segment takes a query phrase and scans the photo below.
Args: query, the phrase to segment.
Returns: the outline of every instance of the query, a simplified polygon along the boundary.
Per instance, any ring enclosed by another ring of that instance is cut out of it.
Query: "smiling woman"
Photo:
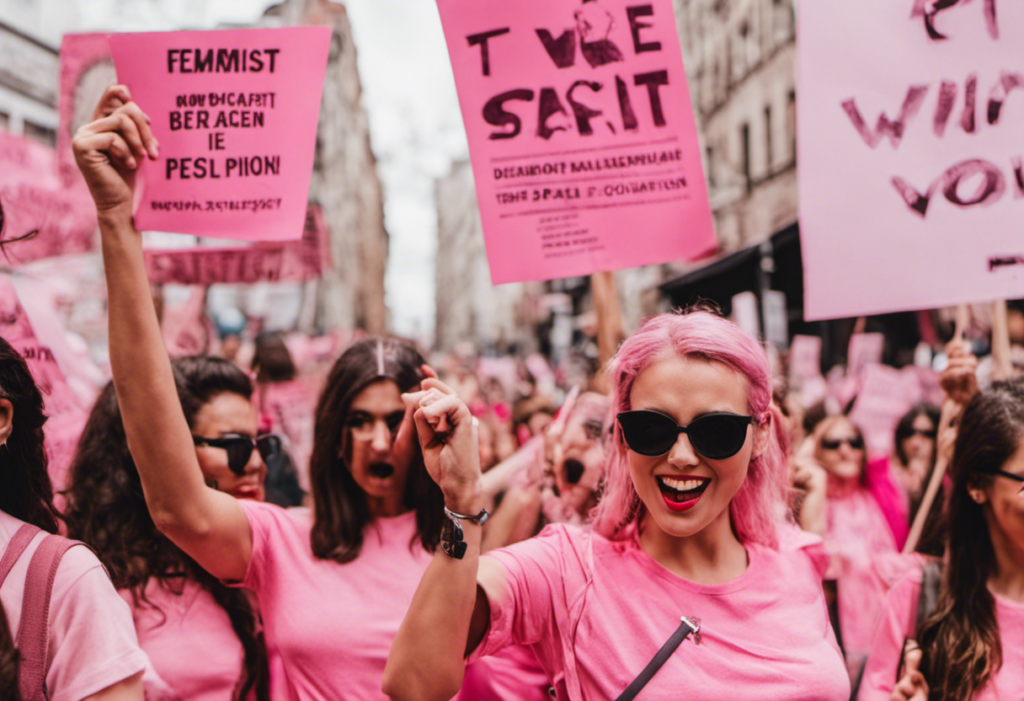
[[[464,663],[518,645],[528,646],[553,682],[556,699],[633,699],[641,688],[644,699],[699,699],[804,699],[812,688],[816,699],[838,701],[849,697],[849,684],[825,608],[821,585],[825,557],[819,540],[782,523],[786,477],[784,431],[772,406],[768,360],[762,347],[733,324],[704,310],[651,318],[623,344],[612,364],[613,404],[619,418],[607,451],[605,492],[592,530],[566,525],[551,526],[535,538],[479,556],[480,527],[463,519],[466,550],[451,557],[439,552],[425,574],[393,646],[384,678],[384,690],[394,699],[447,699],[459,690]],[[467,408],[442,386],[423,394],[416,420],[428,470],[442,487],[448,509],[465,515],[477,513],[480,504],[479,463],[472,451],[458,447],[471,419]],[[651,660],[664,646],[671,649],[658,666]],[[445,434],[442,442],[430,434],[430,426]]]

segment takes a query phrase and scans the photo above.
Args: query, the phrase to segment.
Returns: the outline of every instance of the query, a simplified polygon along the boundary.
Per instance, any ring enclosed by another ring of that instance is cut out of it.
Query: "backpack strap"
[[[41,529],[33,525],[27,523],[22,525],[9,542],[0,561],[0,586],[1,586],[12,568],[36,535]]]
[[[47,701],[46,680],[47,655],[49,638],[49,610],[53,586],[61,559],[68,550],[80,543],[55,535],[49,535],[42,542],[32,557],[26,578],[21,617],[16,646],[20,652],[19,675],[19,688],[24,701]]]

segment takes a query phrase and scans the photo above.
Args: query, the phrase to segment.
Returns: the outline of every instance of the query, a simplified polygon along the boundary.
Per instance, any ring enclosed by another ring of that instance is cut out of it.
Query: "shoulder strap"
[[[922,564],[922,584],[919,595],[916,616],[916,625],[914,633],[915,637],[925,619],[930,615],[937,605],[941,584],[943,565],[941,560],[929,560]]]
[[[49,636],[49,610],[53,585],[61,559],[68,550],[80,543],[53,534],[45,538],[32,557],[27,575],[16,647],[20,653],[19,676],[19,688],[24,701],[45,701],[47,697],[45,682]]]
[[[31,524],[23,524],[15,534],[8,544],[0,561],[0,587],[3,584],[7,576],[14,565],[24,552],[32,540],[41,529]]]

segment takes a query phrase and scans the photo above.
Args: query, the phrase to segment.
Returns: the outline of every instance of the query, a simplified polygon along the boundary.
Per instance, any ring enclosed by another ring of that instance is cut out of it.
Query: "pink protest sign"
[[[93,113],[106,88],[116,83],[116,74],[106,34],[65,34],[62,39],[60,53],[59,96],[58,100],[59,118],[57,145],[61,178],[65,184],[84,183],[73,156],[71,141],[78,128],[92,120]]]
[[[329,267],[329,254],[326,249],[329,235],[319,206],[311,206],[307,214],[302,240],[297,241],[277,242],[258,242],[248,246],[213,247],[205,246],[186,248],[144,251],[148,278],[155,284],[172,283],[190,285],[209,285],[217,283],[300,282],[321,277],[324,267]]]
[[[130,88],[133,98],[152,120],[152,130],[160,145],[160,157],[142,166],[141,200],[134,218],[139,228],[248,240],[296,240],[302,233],[313,163],[316,132],[330,39],[329,27],[292,27],[288,28],[129,34],[110,35],[109,41],[120,81]]]
[[[73,457],[78,438],[88,415],[68,385],[51,349],[40,342],[10,280],[5,276],[0,276],[0,336],[9,342],[25,359],[38,387],[43,395],[45,410],[49,418],[44,426],[45,442],[49,460],[49,473],[56,489],[61,489],[65,486],[67,472]]]
[[[559,278],[687,258],[694,259],[713,250],[716,246],[694,121],[671,0],[638,3],[621,0],[438,0],[469,142],[480,211],[493,284]]]
[[[847,376],[857,377],[866,366],[873,364],[881,364],[883,356],[885,339],[883,333],[857,333],[851,335],[848,348],[847,359]]]
[[[1024,242],[1019,223],[1024,207],[1024,177],[1022,173],[1024,101],[1014,95],[1024,84],[1020,48],[1024,40],[1024,3],[998,0],[937,2],[926,0],[858,0],[854,2],[807,1],[799,3],[799,113],[800,211],[806,292],[805,317],[819,319],[928,308],[1024,295]]]
[[[0,240],[10,243],[4,249],[6,263],[18,264],[52,256],[90,251],[94,247],[96,224],[95,207],[83,181],[72,187],[63,187],[59,176],[56,150],[37,142],[0,131]]]
[[[916,374],[901,372],[892,367],[876,364],[865,367],[862,376],[862,385],[850,417],[864,432],[869,452],[874,455],[890,455],[894,446],[894,430],[900,418],[913,404],[921,399],[922,391]]]

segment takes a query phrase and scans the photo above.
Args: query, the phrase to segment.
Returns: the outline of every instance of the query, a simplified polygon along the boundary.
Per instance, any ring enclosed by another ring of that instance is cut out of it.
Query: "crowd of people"
[[[431,366],[424,351],[404,339],[369,337],[350,342],[324,372],[297,367],[283,336],[262,335],[244,369],[235,355],[168,357],[146,275],[140,235],[132,221],[134,170],[159,152],[146,118],[123,87],[115,87],[76,136],[73,149],[98,211],[108,292],[111,373],[83,429],[63,492],[56,495],[48,472],[43,397],[24,359],[0,338],[0,699],[69,701],[344,699],[503,701],[651,699],[995,700],[1024,695],[1024,651],[1012,643],[1024,624],[1024,380],[1007,378],[979,388],[976,357],[960,338],[947,345],[943,407],[916,403],[895,426],[891,454],[873,454],[863,428],[846,412],[801,406],[770,363],[763,345],[706,306],[665,314],[644,321],[591,381],[570,386],[522,360],[503,363],[504,377],[470,354],[446,356]]]

